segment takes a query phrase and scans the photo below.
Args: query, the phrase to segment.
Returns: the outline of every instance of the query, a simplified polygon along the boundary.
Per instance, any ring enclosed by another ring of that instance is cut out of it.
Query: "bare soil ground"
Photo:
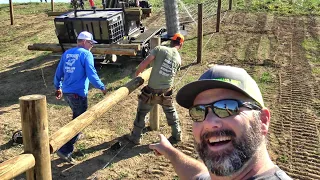
[[[185,50],[182,50],[183,66],[176,79],[175,88],[178,89],[186,83],[196,79],[212,64],[223,64],[239,66],[244,68],[258,80],[267,72],[271,74],[271,80],[261,85],[266,105],[271,109],[272,115],[269,137],[269,152],[273,161],[295,179],[320,179],[320,107],[320,96],[319,75],[312,74],[312,64],[306,59],[305,50],[301,45],[306,38],[312,38],[316,39],[320,37],[320,17],[310,16],[280,16],[263,13],[246,13],[228,11],[223,17],[220,33],[214,33],[216,27],[208,22],[204,27],[204,47],[203,63],[195,66],[196,50],[196,30],[190,27],[185,46]],[[72,166],[59,160],[56,155],[52,155],[52,167],[53,179],[61,180],[78,179],[178,179],[169,161],[162,157],[157,157],[149,150],[148,145],[158,141],[157,134],[162,133],[169,138],[170,130],[166,124],[164,114],[161,115],[161,126],[159,131],[146,131],[143,137],[142,145],[134,146],[123,139],[123,135],[129,133],[135,119],[138,89],[98,119],[94,123],[84,130],[85,138],[79,141],[74,156],[80,163]],[[23,147],[10,145],[9,141],[13,132],[21,128],[18,100],[20,96],[31,94],[46,94],[48,103],[48,114],[50,135],[71,120],[71,112],[65,102],[55,100],[52,81],[56,65],[59,58],[44,54],[42,58],[32,58],[28,60],[22,57],[13,62],[9,62],[7,57],[2,57],[0,77],[1,81],[0,98],[0,162],[8,159],[23,152]],[[191,129],[192,123],[186,110],[176,105],[183,129],[183,142],[174,145],[188,155],[197,158],[193,145],[193,139]],[[118,72],[117,77],[121,78],[132,75],[138,62],[129,62],[120,67],[107,66],[99,70],[99,74],[106,83],[116,86],[118,82],[107,72]],[[102,99],[97,96],[99,91],[91,88],[90,93],[90,107]],[[151,26],[163,21],[164,15],[160,13],[150,18],[147,23]],[[25,19],[20,25],[36,28],[40,26],[36,23],[32,23]],[[117,141],[121,141],[122,147],[114,150],[110,148]],[[49,18],[40,17],[48,22],[53,21]],[[23,174],[15,179],[24,179]],[[49,36],[55,36],[50,32],[46,32]],[[186,49],[195,53],[190,55]]]

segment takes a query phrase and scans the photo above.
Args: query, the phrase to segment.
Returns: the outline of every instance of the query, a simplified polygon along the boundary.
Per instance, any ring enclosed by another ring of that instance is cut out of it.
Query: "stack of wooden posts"
[[[94,54],[110,54],[121,55],[136,56],[137,52],[137,51],[141,50],[140,44],[95,44],[91,51]],[[39,44],[28,45],[28,50],[44,51],[61,52],[62,52],[62,48],[59,44],[43,43],[37,43]],[[63,44],[64,49],[66,50],[78,46],[75,44]]]

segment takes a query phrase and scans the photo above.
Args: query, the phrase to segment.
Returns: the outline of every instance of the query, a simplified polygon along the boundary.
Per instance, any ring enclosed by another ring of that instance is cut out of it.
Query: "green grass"
[[[78,156],[77,159],[78,160],[82,160],[86,158],[88,154],[86,151],[87,147],[88,148],[86,143],[83,143],[79,142],[76,144],[77,154],[79,154],[82,156]]]
[[[320,54],[319,50],[320,44],[320,37],[312,38],[311,37],[306,39],[302,42],[303,49],[304,48],[306,53],[306,57],[310,63],[312,68],[312,71],[313,75],[318,76],[319,78],[320,74]]]
[[[270,73],[268,72],[264,72],[259,79],[259,82],[262,83],[269,83],[273,82],[273,79]]]
[[[284,155],[282,157],[281,155],[278,159],[278,161],[282,162],[283,163],[287,163],[288,161],[288,157]]]
[[[318,0],[255,0],[247,1],[239,0],[234,3],[236,8],[239,9],[247,11],[260,12],[268,12],[285,15],[309,15],[311,14],[316,15],[320,15],[320,1]],[[249,2],[247,3],[244,2]]]
[[[58,110],[63,109],[67,106],[63,105],[55,104],[50,104],[48,103],[47,107],[48,109],[52,108]]]

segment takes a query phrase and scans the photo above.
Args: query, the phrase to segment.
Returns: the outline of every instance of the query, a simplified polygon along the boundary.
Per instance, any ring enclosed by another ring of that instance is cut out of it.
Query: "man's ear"
[[[262,123],[261,130],[264,136],[265,135],[268,133],[268,130],[270,122],[270,112],[267,108],[263,108],[261,111],[260,115],[260,119]]]

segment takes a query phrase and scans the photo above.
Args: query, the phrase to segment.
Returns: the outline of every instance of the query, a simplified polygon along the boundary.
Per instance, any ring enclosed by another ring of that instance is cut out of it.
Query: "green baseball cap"
[[[248,96],[254,100],[262,107],[264,107],[263,99],[259,88],[257,84],[249,74],[242,68],[220,65],[215,65],[199,77],[198,80],[190,83],[181,88],[177,93],[176,100],[179,105],[188,109],[193,106],[194,100],[198,94],[206,90],[211,89],[220,88],[233,90],[241,93]]]

